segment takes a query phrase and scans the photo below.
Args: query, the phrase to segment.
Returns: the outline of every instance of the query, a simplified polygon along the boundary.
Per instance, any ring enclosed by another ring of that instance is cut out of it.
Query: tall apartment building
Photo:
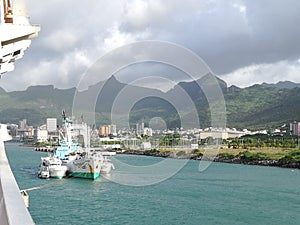
[[[109,130],[109,134],[116,135],[117,135],[117,132],[116,125],[112,124],[110,125],[108,125]]]
[[[34,141],[37,142],[47,142],[48,140],[48,132],[45,125],[38,127],[35,129],[34,130]]]
[[[50,132],[55,132],[57,129],[57,119],[55,118],[47,118],[46,121],[47,131]]]
[[[28,120],[24,119],[20,121],[19,122],[19,129],[26,129],[27,125],[27,121]]]
[[[102,126],[100,126],[99,131],[99,135],[102,136],[107,137],[109,134],[109,127],[106,125]]]
[[[291,134],[296,136],[300,137],[300,122],[299,122],[293,121],[295,122],[290,123],[290,130]]]
[[[136,126],[136,135],[143,135],[144,133],[144,123],[142,122],[141,124],[137,123]]]
[[[112,125],[114,124],[110,125],[106,125],[100,126],[99,131],[99,135],[102,136],[106,137],[112,134],[112,135],[116,135],[117,134],[116,125]]]

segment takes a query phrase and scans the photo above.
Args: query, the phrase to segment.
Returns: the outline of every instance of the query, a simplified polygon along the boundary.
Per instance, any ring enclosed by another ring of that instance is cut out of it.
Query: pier
[[[53,152],[53,147],[35,147],[34,149],[35,151],[44,152]]]

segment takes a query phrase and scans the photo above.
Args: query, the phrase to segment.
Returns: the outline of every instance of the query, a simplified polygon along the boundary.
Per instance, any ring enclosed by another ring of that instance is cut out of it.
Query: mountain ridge
[[[75,93],[81,95],[87,99],[89,91],[93,94],[97,94],[101,88],[100,98],[98,98],[95,106],[97,125],[110,123],[110,114],[115,105],[116,97],[121,99],[120,104],[126,108],[127,104],[126,99],[133,99],[143,95],[144,97],[133,104],[132,109],[128,112],[120,112],[120,115],[126,113],[129,115],[131,124],[141,121],[149,122],[150,119],[156,115],[163,118],[169,127],[180,127],[180,119],[176,107],[168,102],[175,99],[179,101],[179,110],[183,109],[190,110],[186,105],[185,99],[178,90],[184,90],[195,105],[198,111],[200,123],[207,128],[210,124],[210,114],[208,102],[204,93],[197,83],[205,83],[206,76],[198,81],[184,82],[180,82],[173,88],[166,92],[155,89],[134,86],[119,82],[115,77],[111,77],[107,81],[103,81],[89,87],[87,91],[78,92],[77,88],[61,89],[56,88],[52,85],[41,85],[28,87],[25,91],[18,91],[8,92],[0,90],[0,122],[5,123],[18,123],[19,120],[26,118],[28,123],[36,126],[45,123],[46,117],[60,117],[62,108],[71,114],[73,101]],[[217,77],[215,77],[223,93],[226,104],[227,124],[229,127],[257,129],[267,127],[274,127],[296,120],[300,120],[298,113],[300,110],[300,88],[297,83],[289,82],[279,82],[273,85],[267,84],[259,84],[244,88],[240,88],[233,85],[228,87],[225,81]],[[82,108],[91,102],[84,100]]]

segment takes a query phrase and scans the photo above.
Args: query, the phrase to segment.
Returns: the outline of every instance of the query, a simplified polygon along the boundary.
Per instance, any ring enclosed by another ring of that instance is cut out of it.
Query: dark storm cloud
[[[136,41],[151,39],[174,42],[190,49],[204,59],[211,68],[213,72],[227,79],[230,83],[234,84],[235,78],[240,80],[238,85],[245,86],[253,82],[274,81],[275,68],[285,71],[288,78],[295,81],[300,80],[297,70],[300,66],[300,30],[298,26],[300,19],[300,1],[296,0],[279,1],[265,0],[208,0],[204,1],[194,0],[161,0],[153,1],[149,0],[107,1],[92,0],[83,2],[78,0],[46,0],[40,1],[30,0],[30,12],[31,22],[40,24],[42,29],[38,38],[33,39],[31,48],[25,53],[24,59],[16,63],[16,70],[3,78],[0,85],[8,90],[25,89],[28,85],[43,84],[53,84],[57,87],[66,88],[76,86],[85,70],[104,54],[117,47]]]

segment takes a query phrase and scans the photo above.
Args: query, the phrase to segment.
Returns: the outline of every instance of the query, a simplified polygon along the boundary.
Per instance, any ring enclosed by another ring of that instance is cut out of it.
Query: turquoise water
[[[6,143],[6,151],[16,178],[21,190],[41,185],[45,185],[42,189],[29,191],[30,201],[30,212],[37,225],[56,224],[144,224],[203,224],[207,225],[220,224],[224,225],[241,224],[300,224],[300,170],[214,163],[204,172],[198,172],[199,161],[191,161],[178,173],[170,179],[155,185],[140,187],[134,187],[122,185],[109,181],[102,177],[95,181],[81,179],[43,180],[37,178],[36,173],[40,158],[44,153],[35,152],[30,148],[21,147],[13,143]],[[120,155],[116,157],[121,161],[136,165],[148,165],[162,159],[149,157]],[[115,172],[118,173],[118,167]]]

